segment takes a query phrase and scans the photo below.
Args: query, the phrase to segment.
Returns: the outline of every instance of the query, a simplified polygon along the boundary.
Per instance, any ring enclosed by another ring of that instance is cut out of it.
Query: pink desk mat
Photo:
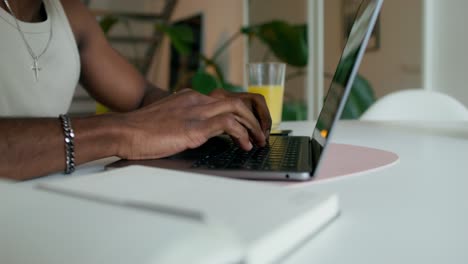
[[[349,176],[384,168],[396,164],[399,160],[398,154],[383,150],[358,146],[342,144],[331,144],[325,154],[322,165],[319,169],[318,174],[312,181],[313,182],[335,179],[344,176]]]

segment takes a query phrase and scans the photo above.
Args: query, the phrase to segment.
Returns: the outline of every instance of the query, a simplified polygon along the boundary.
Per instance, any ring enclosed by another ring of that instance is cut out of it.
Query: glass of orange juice
[[[272,129],[277,129],[281,121],[284,91],[284,85],[286,65],[283,63],[266,62],[268,63],[251,63],[247,64],[248,83],[248,87],[247,91],[250,93],[255,93],[263,95],[269,109],[272,120]]]

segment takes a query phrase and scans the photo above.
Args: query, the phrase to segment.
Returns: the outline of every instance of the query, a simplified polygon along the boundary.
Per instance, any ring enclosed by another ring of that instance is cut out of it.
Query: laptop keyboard
[[[195,162],[192,166],[192,168],[225,169],[265,170],[279,171],[296,169],[299,156],[300,142],[299,138],[293,137],[286,137],[278,136],[276,137],[270,137],[269,144],[265,147],[254,147],[251,151],[247,152],[243,150],[236,144],[231,142],[226,150],[222,151],[218,149],[214,149]]]

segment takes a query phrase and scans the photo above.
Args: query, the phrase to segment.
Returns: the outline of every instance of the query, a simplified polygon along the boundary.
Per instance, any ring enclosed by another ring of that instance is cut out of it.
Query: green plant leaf
[[[369,82],[362,77],[359,73],[354,79],[350,93],[343,112],[341,118],[342,119],[358,119],[367,109],[375,100],[374,94]],[[350,76],[351,71],[355,64],[355,61],[358,54],[358,49],[356,51],[349,53],[347,57],[342,59],[339,63],[336,73],[334,77],[334,81],[340,85],[345,86]]]
[[[353,119],[357,119],[362,113],[358,102],[356,96],[352,93],[349,94],[348,101],[347,101],[341,116],[341,119],[349,120]]]
[[[116,16],[108,15],[106,16],[104,16],[99,22],[100,26],[105,34],[106,34],[111,30],[113,26],[119,22],[119,20]]]
[[[301,24],[299,25],[293,25],[294,28],[302,35],[302,39],[301,40],[305,41],[305,42],[308,48],[307,42],[308,44],[308,29],[307,24]]]
[[[307,107],[305,102],[298,101],[294,101],[292,102],[284,102],[283,107],[282,117],[282,121],[287,121],[306,120],[307,118]]]
[[[241,32],[251,37],[257,37],[270,48],[277,58],[288,64],[298,67],[305,67],[308,62],[307,30],[305,25],[291,25],[283,21],[276,20],[266,23],[242,28]]]
[[[202,54],[200,54],[199,58],[204,63],[204,67],[205,71],[206,69],[211,67],[214,71],[216,75],[216,76],[220,82],[220,83],[224,83],[225,82],[224,75],[222,71],[220,66],[213,60],[209,58]]]
[[[356,97],[361,107],[362,112],[366,111],[368,107],[374,103],[376,99],[374,92],[369,82],[364,78],[360,75],[357,75],[354,81],[352,91],[351,91]]]
[[[164,33],[168,36],[171,42],[179,53],[184,56],[189,55],[191,51],[190,45],[194,43],[194,37],[193,32],[189,26],[183,25],[175,25],[157,24],[155,29]]]
[[[198,71],[194,76],[192,80],[192,89],[193,89],[203,94],[208,94],[212,92],[214,90],[221,87],[221,85],[218,80],[218,79],[213,76],[210,74],[203,71]]]
[[[343,113],[341,117],[343,119],[357,119],[374,103],[376,99],[372,89],[369,82],[358,74],[355,78],[349,97],[344,109]]]

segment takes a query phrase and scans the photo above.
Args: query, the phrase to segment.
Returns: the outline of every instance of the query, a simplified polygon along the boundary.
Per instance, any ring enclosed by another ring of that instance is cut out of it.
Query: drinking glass
[[[284,92],[284,85],[286,66],[284,63],[278,63],[268,62],[266,63],[251,63],[247,64],[248,83],[248,87],[247,91],[250,93],[254,93],[263,95],[266,101],[272,120],[272,129],[278,129],[281,122]]]

